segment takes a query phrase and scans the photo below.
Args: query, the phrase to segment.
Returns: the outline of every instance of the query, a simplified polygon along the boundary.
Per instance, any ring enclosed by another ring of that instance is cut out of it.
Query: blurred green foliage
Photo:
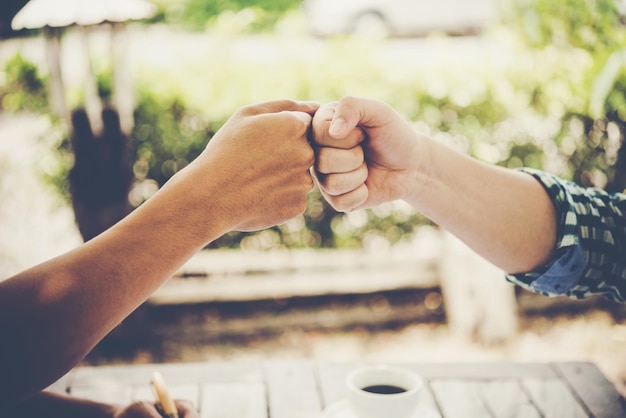
[[[513,15],[522,34],[530,45],[536,47],[543,47],[551,45],[579,48],[592,52],[600,52],[614,49],[617,44],[623,44],[624,32],[621,26],[621,18],[618,12],[618,1],[614,0],[516,0]]]
[[[42,113],[48,110],[47,90],[46,85],[47,80],[40,74],[38,67],[34,64],[23,58],[20,54],[16,54],[15,56],[8,60],[3,71],[0,74],[0,110],[6,110],[10,111],[23,110]]]
[[[166,23],[182,25],[193,30],[203,30],[211,27],[220,18],[229,19],[228,24],[232,27],[236,27],[237,31],[244,33],[264,31],[270,31],[274,26],[286,13],[299,7],[301,0],[174,0],[158,1],[161,10],[156,19]]]
[[[521,36],[531,47],[559,52],[564,51],[571,54],[586,55],[589,64],[580,69],[579,85],[564,76],[547,84],[538,85],[535,90],[537,104],[552,106],[549,99],[553,94],[550,87],[558,83],[561,90],[569,90],[575,102],[564,100],[556,105],[561,107],[560,124],[553,137],[557,149],[551,152],[559,154],[564,166],[560,174],[586,186],[598,186],[613,192],[625,191],[626,185],[626,155],[622,156],[626,149],[620,152],[626,129],[626,89],[626,59],[612,69],[608,68],[615,58],[624,54],[623,49],[626,43],[625,19],[618,7],[619,3],[613,0],[517,0],[513,15]]]
[[[384,40],[341,37],[318,44],[308,41],[306,49],[288,35],[240,38],[214,31],[201,50],[191,48],[188,55],[183,54],[167,69],[148,66],[137,71],[139,99],[135,114],[136,124],[131,138],[135,153],[135,184],[130,199],[136,206],[148,198],[173,174],[194,159],[229,116],[241,105],[284,97],[325,102],[347,95],[362,95],[385,100],[414,124],[415,128],[486,162],[513,168],[523,166],[544,169],[587,186],[597,186],[620,192],[626,187],[626,150],[621,148],[626,129],[626,58],[620,59],[626,33],[613,3],[607,0],[517,0],[501,25],[485,35],[483,49],[495,45],[494,52],[475,50],[477,58],[444,57],[433,62],[403,55],[381,56]],[[429,221],[401,202],[393,202],[375,209],[348,214],[336,213],[314,190],[305,214],[280,226],[253,234],[230,233],[211,245],[263,249],[281,247],[367,247],[377,249],[410,240],[417,227]],[[163,9],[164,21],[190,20],[193,14],[196,28],[204,28],[222,14],[253,9],[282,16],[298,2],[277,2],[180,0]],[[43,99],[41,85],[34,89],[5,83],[0,96],[12,90]],[[99,84],[102,95],[110,95],[110,74],[99,75]],[[429,39],[432,49],[446,51],[446,43],[458,41],[445,38]],[[18,80],[32,78],[33,69],[21,62]],[[239,46],[249,41],[244,54],[237,53]],[[62,160],[59,178],[70,160]],[[4,79],[16,78],[7,68]]]
[[[135,111],[135,124],[132,136],[133,146],[135,150],[135,158],[134,171],[136,179],[141,182],[148,179],[156,182],[160,188],[172,175],[184,167],[199,155],[214,132],[210,124],[221,125],[223,121],[209,121],[203,116],[191,110],[184,105],[184,101],[175,97],[169,98],[155,97],[150,91],[141,91],[140,99]],[[133,203],[139,204],[140,200]]]

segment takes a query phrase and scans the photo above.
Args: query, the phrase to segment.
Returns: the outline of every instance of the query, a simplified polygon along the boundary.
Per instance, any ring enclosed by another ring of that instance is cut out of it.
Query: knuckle
[[[327,176],[326,175],[325,183],[327,188],[329,192],[334,193],[336,193],[341,190],[341,188],[343,184],[343,179],[341,175],[331,174]]]
[[[249,104],[250,105],[245,105],[239,108],[235,113],[236,114],[240,114],[238,115],[245,116],[254,115],[258,113],[257,105]]]
[[[286,98],[287,99],[280,99],[276,101],[276,105],[281,108],[286,109],[293,109],[297,107],[297,102],[294,100]]]
[[[315,164],[316,162],[316,168],[319,172],[323,173],[327,173],[331,171],[332,166],[331,164],[332,160],[328,154],[328,150],[324,147],[318,148]]]
[[[352,154],[353,157],[361,162],[364,162],[365,156],[362,146],[355,146],[350,150]]]
[[[305,184],[307,188],[307,193],[314,189],[315,185],[315,183],[311,175],[308,175],[306,179],[306,183]]]
[[[338,211],[344,212],[350,210],[351,208],[347,203],[345,198],[343,197],[345,196],[337,196],[329,198],[329,202],[334,209]]]
[[[298,120],[296,125],[297,129],[296,134],[297,132],[297,136],[307,138],[309,130],[310,124],[310,119],[308,120],[304,120],[304,118],[297,118]]]
[[[342,195],[338,197],[337,201],[338,209],[342,211],[347,212],[351,211],[355,206],[353,199],[349,196],[346,195]]]
[[[285,135],[292,137],[305,137],[308,131],[310,125],[307,117],[303,114],[299,114],[289,111],[281,111],[280,113],[269,116],[273,118],[278,118],[276,126],[280,128]]]
[[[357,101],[357,97],[353,95],[349,95],[342,97],[340,100],[341,104],[344,105],[350,106],[356,103]]]
[[[306,166],[307,169],[314,165],[316,160],[315,152],[308,142],[305,140],[303,140],[297,144],[297,152],[290,156],[292,158],[297,155],[297,161],[296,159],[298,165],[302,164]]]
[[[319,110],[315,115],[312,120],[312,126],[314,131],[321,134],[325,132],[328,128],[330,124],[331,118],[324,115],[324,110]]]
[[[360,167],[358,169],[359,176],[359,180],[364,183],[367,179],[369,174],[369,169],[367,165],[368,164],[362,163]]]

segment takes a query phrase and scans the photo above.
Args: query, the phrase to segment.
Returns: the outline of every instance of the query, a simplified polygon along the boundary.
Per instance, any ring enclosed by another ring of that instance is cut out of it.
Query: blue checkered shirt
[[[539,270],[527,273],[507,276],[508,280],[531,291],[549,296],[564,295],[579,299],[599,294],[618,302],[626,302],[626,194],[610,194],[598,188],[585,188],[541,171],[524,168],[520,169],[536,178],[544,187],[555,205],[558,219],[557,243],[553,258],[549,263]]]

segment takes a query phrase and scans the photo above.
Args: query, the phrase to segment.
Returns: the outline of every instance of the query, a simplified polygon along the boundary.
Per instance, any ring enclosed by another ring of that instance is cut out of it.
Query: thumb
[[[349,123],[344,116],[335,114],[329,128],[329,134],[333,137],[337,139],[341,139],[346,136],[351,129]],[[357,126],[354,123],[352,127]]]
[[[367,99],[351,96],[347,96],[342,98],[337,102],[333,117],[329,129],[330,136],[339,139],[345,138],[354,128],[362,124],[364,117],[366,116],[365,107]]]
[[[368,128],[375,128],[380,127],[385,124],[388,118],[390,108],[382,102],[372,99],[350,96],[346,96],[338,101],[336,107],[329,129],[329,134],[336,139],[340,139],[345,137],[357,126],[367,131]]]

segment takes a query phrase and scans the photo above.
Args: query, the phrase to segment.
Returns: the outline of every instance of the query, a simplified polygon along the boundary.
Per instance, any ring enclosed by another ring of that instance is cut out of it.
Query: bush
[[[40,75],[38,67],[32,63],[24,59],[20,54],[16,54],[13,58],[9,59],[6,64],[4,70],[0,75],[0,110],[17,111],[27,111],[43,113],[48,111],[48,100],[46,86],[47,80]]]
[[[554,14],[550,0],[535,0],[518,3],[523,13],[492,33],[513,59],[494,62],[465,62],[460,69],[456,59],[434,63],[403,59],[379,59],[373,41],[354,38],[333,39],[319,52],[290,48],[290,39],[272,38],[278,48],[285,45],[277,59],[232,54],[236,38],[220,38],[201,55],[195,54],[186,61],[179,61],[168,70],[140,69],[139,103],[135,113],[136,123],[132,138],[136,158],[134,168],[136,183],[131,194],[134,204],[139,204],[157,190],[170,176],[197,156],[216,131],[238,107],[246,104],[284,97],[325,102],[348,94],[375,97],[387,102],[414,123],[415,128],[489,163],[510,167],[524,166],[545,169],[583,184],[623,191],[626,186],[625,150],[621,147],[625,133],[626,101],[626,73],[622,62],[608,77],[603,70],[609,58],[620,52],[625,29],[617,23],[613,7],[606,1],[560,0],[562,7],[577,9],[572,18],[561,11]],[[410,238],[417,227],[429,222],[402,203],[394,202],[375,209],[346,215],[337,213],[315,192],[309,196],[310,201],[305,215],[280,226],[254,234],[230,233],[211,245],[216,246],[260,248],[319,246],[328,247],[385,247]],[[234,8],[233,3],[210,3],[213,7]],[[599,78],[608,87],[605,92],[595,87]],[[597,111],[590,105],[592,96],[600,104]],[[239,2],[236,7],[248,7],[247,3]],[[448,39],[432,39],[445,44]]]
[[[222,121],[210,122],[202,115],[189,109],[180,98],[157,98],[150,91],[141,90],[135,113],[135,125],[131,136],[131,140],[135,156],[134,171],[137,181],[152,180],[160,187],[176,172],[183,168],[199,155],[206,145],[213,133],[212,124],[221,124]],[[141,199],[134,201],[135,205],[142,203]]]
[[[239,30],[243,32],[269,32],[281,18],[288,12],[297,8],[302,0],[222,0],[218,1],[200,0],[180,0],[175,2],[162,2],[162,11],[159,15],[167,23],[181,24],[193,30],[203,30],[215,23],[221,15],[239,15],[240,19],[231,20],[228,25],[241,25]],[[248,13],[240,14],[243,10]]]

